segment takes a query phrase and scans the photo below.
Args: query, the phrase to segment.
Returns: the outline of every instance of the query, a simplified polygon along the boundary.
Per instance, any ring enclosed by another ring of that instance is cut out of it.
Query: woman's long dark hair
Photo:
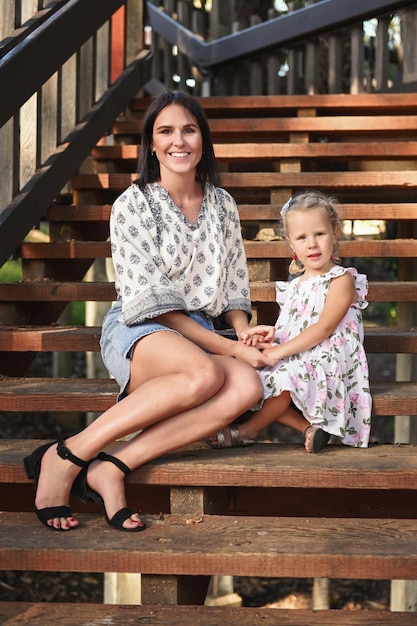
[[[143,125],[140,156],[138,163],[138,178],[134,181],[142,189],[146,184],[157,181],[160,177],[160,168],[158,158],[151,153],[151,148],[155,119],[165,107],[174,104],[184,107],[196,120],[202,135],[202,157],[196,168],[196,179],[204,185],[207,182],[219,186],[219,175],[216,164],[209,126],[204,112],[198,101],[188,93],[177,91],[170,91],[159,96],[151,103],[145,115]]]

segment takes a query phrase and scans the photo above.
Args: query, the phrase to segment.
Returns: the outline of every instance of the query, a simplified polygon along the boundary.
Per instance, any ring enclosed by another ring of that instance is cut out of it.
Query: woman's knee
[[[229,392],[232,404],[238,411],[243,412],[255,406],[263,396],[263,388],[261,380],[256,371],[251,366],[244,364],[239,364],[238,368],[233,373],[229,380]]]
[[[205,401],[217,393],[223,386],[225,382],[225,373],[220,364],[215,362],[209,355],[200,362],[186,372],[187,386],[189,393],[193,394],[196,402],[197,403]]]

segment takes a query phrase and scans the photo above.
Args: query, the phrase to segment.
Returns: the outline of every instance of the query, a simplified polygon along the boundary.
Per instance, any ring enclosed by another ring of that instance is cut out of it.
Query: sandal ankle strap
[[[105,452],[101,452],[97,455],[97,459],[104,461],[107,461],[112,463],[116,466],[126,475],[130,473],[130,468],[118,458]]]
[[[74,464],[83,468],[88,466],[88,461],[85,461],[74,455],[65,444],[63,440],[59,440],[56,450],[58,455],[63,459],[67,459]]]

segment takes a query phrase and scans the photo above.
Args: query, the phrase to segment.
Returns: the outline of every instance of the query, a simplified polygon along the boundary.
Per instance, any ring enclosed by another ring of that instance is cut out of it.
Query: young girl
[[[332,199],[316,191],[305,191],[288,200],[281,211],[285,236],[293,252],[290,274],[301,274],[289,282],[276,282],[277,301],[281,309],[275,327],[255,326],[240,336],[247,345],[259,347],[277,362],[273,367],[266,367],[259,371],[264,388],[264,401],[261,408],[244,424],[227,428],[217,440],[225,445],[249,445],[259,432],[275,421],[305,433],[305,451],[316,453],[326,445],[331,435],[339,436],[344,444],[357,447],[367,447],[370,433],[371,399],[369,388],[367,361],[363,346],[363,327],[361,311],[366,305],[367,282],[365,275],[359,274],[355,268],[344,268],[337,264],[337,240],[340,234],[340,223]]]

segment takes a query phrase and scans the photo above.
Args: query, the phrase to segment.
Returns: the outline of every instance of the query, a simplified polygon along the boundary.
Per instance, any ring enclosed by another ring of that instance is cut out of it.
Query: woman
[[[35,506],[39,520],[51,529],[63,531],[75,528],[79,523],[72,515],[68,505],[71,490],[84,501],[92,499],[100,505],[109,524],[118,530],[136,532],[145,528],[138,514],[126,508],[124,478],[127,473],[150,460],[219,431],[261,399],[262,387],[255,369],[274,362],[257,349],[213,332],[213,320],[221,314],[240,337],[247,328],[250,311],[248,276],[236,205],[230,195],[218,186],[218,178],[208,124],[202,109],[194,98],[180,91],[161,94],[150,106],[144,120],[138,179],[114,202],[110,223],[110,235],[118,298],[103,322],[101,345],[104,362],[120,386],[119,401],[84,430],[63,442],[47,444],[36,450],[24,460],[27,475],[37,482]],[[98,452],[106,445],[133,433],[132,438],[119,444],[110,455]]]

